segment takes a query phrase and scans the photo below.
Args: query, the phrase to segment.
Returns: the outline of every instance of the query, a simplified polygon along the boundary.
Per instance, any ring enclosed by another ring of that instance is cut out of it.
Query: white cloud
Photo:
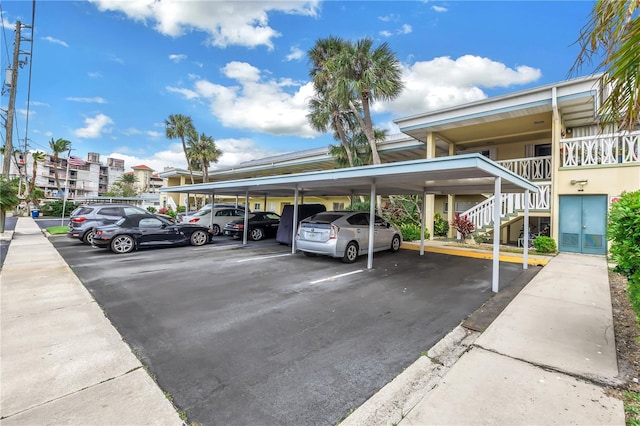
[[[410,34],[412,31],[412,26],[408,24],[404,24],[397,32],[399,33],[397,34]]]
[[[113,120],[109,117],[103,114],[99,114],[92,118],[89,117],[84,120],[86,126],[85,127],[74,130],[75,135],[80,138],[96,138],[100,137],[104,133],[110,133],[111,131],[110,125],[114,124]]]
[[[396,21],[399,19],[398,15],[392,14],[384,16],[379,16],[378,19],[383,22],[387,22]]]
[[[224,126],[279,135],[293,135],[305,138],[310,138],[318,135],[309,125],[306,117],[308,101],[314,94],[312,84],[308,82],[301,83],[285,78],[278,80],[264,78],[259,69],[245,62],[230,62],[222,70],[226,77],[236,80],[238,85],[224,86],[203,79],[195,82],[193,90],[180,88],[167,88],[168,91],[181,94],[188,99],[201,99],[209,102],[210,111]]]
[[[269,13],[274,12],[316,17],[319,0],[293,1],[266,0],[261,2],[245,1],[224,2],[220,1],[193,1],[187,2],[176,0],[150,1],[91,0],[100,11],[118,11],[124,13],[130,19],[152,25],[155,30],[167,36],[178,37],[192,30],[201,31],[209,35],[206,44],[223,48],[232,45],[251,47],[265,46],[273,50],[273,39],[281,35],[269,25]]]
[[[91,78],[100,78],[102,77],[101,73],[97,72],[89,72],[88,75]]]
[[[443,13],[448,11],[449,10],[445,7],[434,5],[431,7],[433,11],[440,13]]]
[[[531,83],[541,78],[541,70],[526,66],[519,66],[515,68],[509,68],[504,64],[482,57],[466,55],[454,60],[449,57],[441,57],[428,61],[418,62],[403,67],[402,79],[405,83],[405,90],[396,100],[390,103],[378,103],[373,106],[373,112],[391,112],[396,115],[410,115],[479,100],[486,98],[483,88],[506,87]]]
[[[383,37],[389,37],[393,35],[390,31],[384,30],[379,32],[379,35]]]
[[[170,56],[169,54],[169,59],[175,63],[179,63],[183,60],[187,58],[187,55],[183,54],[171,54]]]
[[[66,100],[75,102],[90,103],[95,103],[104,104],[108,102],[103,98],[101,97],[84,98],[86,97],[67,97]]]
[[[44,37],[42,37],[42,39],[51,43],[60,45],[68,48],[70,46],[65,42],[64,41],[48,36]]]
[[[194,99],[199,97],[198,93],[194,91],[187,89],[182,88],[178,88],[167,86],[166,89],[168,92],[181,94],[187,99]]]
[[[286,57],[286,61],[300,61],[305,56],[305,52],[301,49],[297,47],[292,47],[290,48],[290,52]]]

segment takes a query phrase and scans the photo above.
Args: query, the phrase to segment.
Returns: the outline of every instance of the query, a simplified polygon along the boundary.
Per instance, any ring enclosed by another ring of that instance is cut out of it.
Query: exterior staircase
[[[524,215],[525,202],[527,202],[529,211],[531,213],[541,212],[546,213],[550,213],[551,182],[541,182],[536,184],[539,189],[539,193],[529,193],[528,200],[524,193],[506,193],[501,195],[499,205],[501,222],[500,225],[501,228],[513,222]],[[493,233],[493,217],[496,206],[496,196],[491,196],[484,201],[461,213],[460,216],[466,216],[474,225],[477,233],[482,234]]]

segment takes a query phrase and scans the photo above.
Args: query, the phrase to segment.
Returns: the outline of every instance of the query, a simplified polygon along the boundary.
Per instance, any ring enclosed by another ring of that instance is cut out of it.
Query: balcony
[[[570,167],[593,166],[611,165],[630,164],[640,165],[640,131],[630,132],[616,133],[564,139],[560,140],[561,158],[561,167]]]
[[[551,156],[541,156],[539,157],[533,157],[496,161],[497,163],[520,176],[530,181],[547,181],[551,180]]]

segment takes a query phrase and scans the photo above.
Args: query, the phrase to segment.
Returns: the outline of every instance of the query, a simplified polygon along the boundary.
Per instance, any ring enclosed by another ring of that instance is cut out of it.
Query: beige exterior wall
[[[610,196],[619,195],[624,191],[634,191],[640,189],[640,162],[637,166],[633,165],[617,165],[594,168],[583,167],[579,169],[570,169],[560,170],[558,176],[558,192],[560,195],[571,194],[581,194],[585,195],[594,194],[606,194]],[[582,180],[587,178],[588,182],[584,187],[582,192],[578,192],[581,186],[577,184],[571,185],[571,180]]]

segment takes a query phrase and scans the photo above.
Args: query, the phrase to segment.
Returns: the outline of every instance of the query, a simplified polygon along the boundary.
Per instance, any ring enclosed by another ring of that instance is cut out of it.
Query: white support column
[[[375,178],[371,184],[370,202],[369,231],[368,253],[368,257],[367,268],[372,270],[373,260],[373,254],[375,233],[374,230],[375,215],[376,205],[375,201],[376,197],[376,189]]]
[[[493,255],[492,278],[492,291],[497,293],[499,290],[499,275],[500,231],[500,225],[501,221],[499,208],[494,208],[493,227]],[[495,180],[494,199],[499,201],[501,198],[501,178],[496,176]]]
[[[530,239],[529,232],[529,201],[530,193],[528,189],[526,189],[524,195],[524,237],[523,266],[523,270],[528,269],[528,263],[529,237]]]
[[[422,212],[421,217],[421,221],[420,248],[420,256],[424,255],[424,235],[425,231],[426,211],[426,198],[427,194],[426,191],[423,191],[422,198],[422,206],[421,208]]]
[[[293,216],[292,237],[291,241],[292,241],[291,247],[292,249],[291,253],[294,254],[296,253],[296,238],[298,222],[298,205],[299,189],[297,184],[294,191],[294,205]]]
[[[244,219],[243,240],[243,245],[247,245],[248,237],[248,230],[249,208],[249,192],[250,191],[246,190],[245,195],[245,211],[244,209],[245,214]],[[237,201],[236,204],[237,206]]]

